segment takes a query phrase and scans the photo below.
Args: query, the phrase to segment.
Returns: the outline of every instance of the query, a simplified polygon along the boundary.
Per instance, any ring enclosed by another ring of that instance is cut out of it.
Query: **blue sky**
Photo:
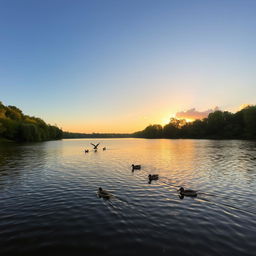
[[[248,103],[255,104],[256,86],[256,54],[255,50],[256,40],[256,2],[247,0],[211,1],[182,0],[176,1],[134,1],[128,0],[102,1],[66,1],[62,0],[40,1],[28,1],[0,0],[0,78],[1,100],[4,104],[17,106],[27,114],[41,117],[49,123],[58,125],[65,130],[83,132],[130,132],[142,129],[150,123],[164,123],[177,112],[195,108],[202,112],[216,106],[224,110],[236,111],[240,105]]]

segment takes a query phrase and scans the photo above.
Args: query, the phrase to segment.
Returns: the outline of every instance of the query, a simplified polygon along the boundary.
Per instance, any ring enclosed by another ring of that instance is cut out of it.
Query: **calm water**
[[[105,255],[132,255],[143,253],[150,255],[207,255],[255,255],[256,247],[256,142],[244,141],[170,140],[118,139],[107,139],[91,140],[68,140],[22,145],[0,145],[0,254],[14,253],[28,255],[38,255],[34,252],[74,255],[97,255],[101,253]],[[198,198],[188,198],[180,199],[177,192],[179,185],[200,191]],[[116,196],[110,200],[99,199],[96,193],[99,186],[112,192]],[[83,150],[90,147],[90,142],[101,142],[99,151],[85,154]],[[159,180],[148,184],[147,174],[159,174]],[[131,172],[131,163],[142,164],[142,170]],[[103,146],[107,147],[107,151],[102,151]]]

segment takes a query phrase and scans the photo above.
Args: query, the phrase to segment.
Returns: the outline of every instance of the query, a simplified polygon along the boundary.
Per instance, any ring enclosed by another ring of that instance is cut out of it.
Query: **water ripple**
[[[34,255],[39,251],[45,254],[83,254],[97,255],[101,253],[105,255],[136,255],[142,253],[168,255],[172,254],[193,255],[254,255],[255,248],[256,222],[256,142],[247,141],[170,140],[119,139],[102,139],[100,144],[108,147],[106,151],[84,153],[83,149],[89,147],[91,140],[68,140],[22,145],[10,145],[0,148],[0,252],[4,255],[12,253],[28,255]],[[177,190],[181,185],[198,191],[198,197],[180,199]],[[97,197],[97,190],[100,186],[114,194],[110,201]],[[159,180],[148,183],[148,174],[159,174]],[[132,172],[131,163],[142,165],[142,169]]]

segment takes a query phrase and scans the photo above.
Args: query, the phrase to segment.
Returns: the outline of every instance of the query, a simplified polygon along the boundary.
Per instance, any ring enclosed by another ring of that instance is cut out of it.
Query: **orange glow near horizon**
[[[186,122],[192,122],[196,120],[194,119],[185,118]]]
[[[171,117],[162,119],[162,122],[160,124],[164,126],[165,125],[170,123],[170,119],[173,118],[180,120],[186,119],[184,120],[189,123],[190,122],[196,121],[194,120],[196,119],[186,118],[178,118],[174,116],[176,115],[171,115],[169,116]]]
[[[176,115],[172,114],[170,115],[168,116],[170,117],[164,118],[163,118],[160,124],[164,126],[165,125],[169,123],[171,118],[172,118]]]
[[[76,133],[88,133],[86,134],[95,133],[131,133],[139,131],[144,129],[149,124],[146,119],[141,121],[136,122],[131,120],[123,120],[118,122],[114,120],[111,120],[103,122],[98,121],[86,122],[78,122],[80,123],[72,122],[64,123],[59,126],[65,131]]]
[[[159,124],[163,126],[169,123],[171,118],[176,118],[175,114],[170,114],[169,116],[161,119],[159,119],[155,116],[145,117],[138,118],[134,120],[133,118],[120,121],[114,120],[106,120],[103,122],[97,121],[95,120],[91,122],[86,122],[80,121],[79,123],[75,122],[64,122],[58,126],[65,131],[77,133],[131,133],[143,130],[150,124]],[[188,122],[192,122],[195,120],[188,118],[177,118],[178,119],[184,119]]]

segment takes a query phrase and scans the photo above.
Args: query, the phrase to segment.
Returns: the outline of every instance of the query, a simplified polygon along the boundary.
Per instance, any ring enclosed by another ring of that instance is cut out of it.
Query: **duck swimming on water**
[[[158,174],[152,174],[154,175],[149,174],[148,177],[149,180],[148,183],[151,184],[152,180],[158,180],[159,176]]]
[[[105,190],[104,190],[100,187],[99,186],[98,193],[99,197],[100,197],[108,199],[113,196],[111,193]]]
[[[188,196],[195,197],[197,196],[197,191],[193,190],[186,189],[186,191],[183,187],[179,187],[181,188],[177,191],[180,191],[180,195],[184,196]]]
[[[132,164],[131,166],[133,171],[134,170],[137,169],[137,170],[141,169],[141,165],[136,165]]]
[[[159,176],[158,174],[152,174],[154,175],[149,174],[148,177],[150,181],[153,180],[158,180]]]

